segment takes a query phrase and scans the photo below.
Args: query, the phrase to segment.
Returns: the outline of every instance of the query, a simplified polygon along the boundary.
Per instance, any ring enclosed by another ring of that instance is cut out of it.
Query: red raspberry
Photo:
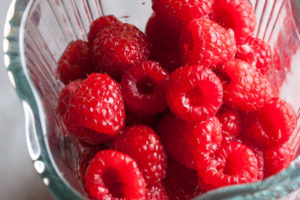
[[[187,26],[183,30],[180,37],[179,44],[179,51],[182,57],[184,63],[191,65],[196,64],[200,64],[206,67],[214,67],[217,65],[223,64],[227,61],[233,59],[237,50],[233,32],[230,28],[227,30],[220,26],[216,23],[208,19],[204,18],[196,19],[189,22]]]
[[[142,174],[137,166],[136,162],[129,156],[120,152],[111,150],[105,150],[98,153],[93,159],[90,164],[88,168],[85,176],[86,188],[89,194],[92,199],[110,199],[114,200],[125,199],[144,199],[146,191],[146,185],[144,180]]]
[[[264,165],[265,167],[264,160],[264,154],[262,149],[258,147],[250,140],[244,137],[239,137],[241,138],[236,138],[238,139],[236,140],[245,145],[249,148],[255,153],[258,163],[258,169],[257,178],[258,180],[262,180],[264,177]]]
[[[160,181],[159,183],[156,183],[158,184],[152,186],[148,186],[146,190],[146,200],[169,200],[169,198],[164,186]]]
[[[90,74],[93,70],[93,65],[91,61],[90,52],[89,48],[88,43],[81,40],[78,40],[71,42],[67,48],[58,62],[57,75],[58,73],[59,78],[64,84],[68,84],[68,83],[77,79],[82,79],[86,78],[88,74]]]
[[[83,132],[81,136],[88,140],[91,136],[91,140],[85,142],[91,143],[92,138],[103,137],[103,135],[113,137],[123,128],[125,119],[125,111],[123,101],[121,94],[120,86],[106,74],[100,74],[94,73],[84,80],[69,101],[69,105],[64,117],[64,121],[69,130],[74,130],[69,134],[76,134],[76,131],[80,132],[80,128],[90,131],[91,134],[86,133],[86,136]]]
[[[214,16],[212,18],[218,23],[224,27],[233,29],[235,33],[235,37],[238,43],[242,41],[246,38],[253,35],[255,30],[256,24],[256,18],[254,10],[248,0],[215,0],[215,2],[213,8],[214,12],[212,16]]]
[[[273,96],[273,92],[270,84],[267,78],[263,75],[256,71],[255,67],[250,65],[243,61],[236,59],[229,61],[224,65],[218,68],[221,72],[222,79],[226,81],[223,85],[224,91],[224,102],[231,106],[239,109],[243,111],[255,111],[259,109],[263,106],[265,101],[269,100]]]
[[[80,86],[82,81],[81,80],[77,80],[70,83],[66,86],[63,89],[60,94],[58,102],[58,110],[59,114],[63,117],[65,113],[68,109],[70,100],[76,91]]]
[[[165,177],[166,173],[166,156],[163,145],[161,143],[159,138],[153,130],[149,127],[140,125],[141,126],[134,126],[126,129],[119,135],[115,139],[112,144],[112,148],[127,154],[133,158],[137,163],[140,169],[143,174],[145,179],[148,184],[153,185],[161,181]]]
[[[220,111],[218,112],[217,116],[221,124],[222,128],[222,132],[223,140],[225,140],[230,141],[238,136],[240,136],[239,135],[241,131],[241,117],[238,111],[235,110],[229,107],[222,107]]]
[[[232,142],[224,145],[218,152],[216,156],[219,162],[211,162],[210,166],[205,170],[201,167],[198,171],[199,178],[200,184],[205,184],[207,188],[212,189],[235,184],[249,183],[257,181],[258,167],[258,162],[256,157],[253,151],[246,146],[237,142]]]
[[[212,11],[212,8],[213,0],[175,0],[177,1],[171,0],[152,0],[153,4],[152,9],[163,19],[164,19],[166,24],[167,24],[175,30],[177,31],[181,30],[183,26],[193,19],[202,17],[208,14]]]
[[[161,67],[159,63],[152,61],[146,61],[129,69],[124,75],[121,82],[122,93],[124,97],[125,104],[127,109],[136,114],[142,116],[146,116],[153,115],[157,113],[162,112],[167,106],[165,99],[165,89],[166,83],[169,78],[169,75],[167,71]]]
[[[197,162],[205,162],[210,155],[209,155],[213,149],[212,148],[213,144],[217,146],[222,140],[220,137],[221,134],[220,125],[217,119],[213,117],[208,120],[195,123],[188,122],[181,120],[177,118],[173,115],[167,115],[162,119],[157,128],[157,132],[166,148],[170,156],[177,161],[189,168],[195,169],[195,156],[197,156]]]
[[[193,66],[188,66],[180,68],[171,74],[170,80],[167,84],[166,93],[167,102],[172,112],[176,114],[176,116],[183,119],[187,121],[195,121],[206,120],[216,114],[222,103],[223,95],[223,90],[222,85],[218,77],[210,70],[198,65]]]
[[[169,158],[168,166],[167,175],[165,179],[163,181],[170,200],[189,200],[201,194],[201,190],[197,182],[197,171],[188,169],[182,165],[170,159]]]
[[[293,160],[294,158],[294,153],[290,146],[289,147],[288,143],[285,143],[285,144],[269,149],[264,152],[265,166],[265,178],[266,178],[272,175],[276,174],[282,170],[288,167]]]
[[[289,139],[296,127],[296,121],[297,123],[296,114],[294,108],[288,103],[278,98],[274,98],[266,102],[262,109],[254,113],[250,113],[247,118],[245,122],[245,127],[246,135],[252,139],[258,144],[265,148],[277,146],[284,143]]]
[[[147,60],[150,54],[150,46],[144,33],[143,33],[134,26],[129,24],[123,24],[116,26],[110,26],[101,31],[101,32],[94,41],[93,46],[93,55],[95,66],[97,70],[106,72],[118,79],[120,79],[123,73],[128,69],[136,64],[141,63]]]
[[[92,47],[94,39],[96,38],[99,32],[100,32],[107,27],[115,25],[121,24],[121,23],[116,17],[112,15],[107,15],[109,16],[103,16],[99,18],[92,23],[90,27],[90,30],[87,37],[89,37],[88,38],[89,43]]]
[[[256,58],[255,53],[252,48],[247,42],[246,44],[238,45],[237,44],[237,49],[236,58],[244,61],[253,66],[256,66],[257,61]]]
[[[155,49],[165,50],[169,51],[173,49],[177,49],[179,37],[180,32],[176,32],[172,30],[168,27],[166,25],[163,21],[158,15],[154,14],[150,17],[150,18],[147,24],[146,29],[146,35],[149,40]]]

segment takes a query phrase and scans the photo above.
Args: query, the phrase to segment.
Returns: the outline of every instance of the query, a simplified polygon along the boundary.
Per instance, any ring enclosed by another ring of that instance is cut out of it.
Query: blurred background
[[[24,117],[23,110],[21,104],[8,80],[6,70],[4,67],[2,53],[0,55],[0,129],[0,200],[49,200],[53,199],[50,195],[40,179],[37,173],[35,172],[26,147]],[[3,28],[6,16],[6,13],[10,3],[10,0],[0,0],[0,24],[1,52],[2,52],[2,48]]]

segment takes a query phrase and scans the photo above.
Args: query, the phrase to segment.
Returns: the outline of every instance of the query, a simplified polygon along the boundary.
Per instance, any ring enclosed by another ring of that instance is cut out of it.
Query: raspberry
[[[89,43],[92,47],[94,39],[96,38],[99,32],[100,32],[107,27],[115,25],[118,25],[122,23],[116,18],[117,17],[110,15],[106,15],[108,16],[103,16],[99,18],[92,23],[90,27],[90,30],[87,37],[89,37],[88,38]]]
[[[269,100],[273,96],[273,92],[270,84],[267,78],[263,75],[256,71],[255,67],[250,65],[243,61],[236,59],[229,61],[224,65],[218,68],[220,70],[222,79],[226,81],[223,85],[224,91],[224,102],[229,105],[239,109],[243,111],[255,111],[259,109],[263,106],[265,101]]]
[[[204,18],[196,19],[189,22],[187,26],[183,30],[180,37],[179,44],[179,51],[184,63],[191,65],[196,64],[200,64],[206,67],[214,67],[217,65],[223,64],[227,61],[233,59],[237,50],[233,32],[230,28],[227,30],[220,26],[216,23],[208,19]]]
[[[149,40],[155,49],[165,50],[169,51],[177,48],[179,37],[180,32],[177,33],[166,26],[163,21],[158,15],[154,14],[150,17],[150,18],[147,24],[146,29],[146,35]]]
[[[236,140],[238,140],[243,144],[247,146],[249,148],[255,153],[258,163],[258,169],[257,178],[258,180],[262,180],[264,177],[264,165],[265,167],[264,160],[264,154],[262,149],[258,147],[250,140],[244,137],[241,137]]]
[[[102,137],[103,135],[113,137],[123,128],[125,119],[125,111],[120,89],[120,86],[106,74],[100,74],[94,73],[84,80],[70,99],[68,109],[64,116],[64,121],[66,125],[71,132],[70,134],[81,135],[84,139],[89,140],[88,143],[92,141],[92,138]],[[85,133],[81,129],[92,133],[91,134]],[[79,133],[75,134],[77,130]]]
[[[194,123],[184,121],[177,118],[173,115],[166,115],[160,122],[157,127],[157,132],[166,148],[168,152],[170,157],[189,168],[195,169],[195,156],[197,156],[197,162],[205,162],[209,155],[212,150],[212,146],[215,145],[217,146],[223,139],[219,137],[221,134],[220,125],[217,119],[213,117],[206,121]]]
[[[212,16],[213,20],[215,21],[224,27],[233,29],[235,33],[235,37],[238,43],[244,40],[248,37],[253,35],[255,30],[256,24],[256,18],[255,13],[249,1],[247,0],[215,0],[213,7],[214,12]]]
[[[246,44],[237,45],[237,49],[236,58],[244,61],[253,66],[256,66],[257,61],[256,58],[254,50],[252,48],[249,44],[250,43],[246,43]]]
[[[152,8],[161,18],[165,20],[165,23],[169,25],[173,29],[177,31],[183,29],[181,28],[191,20],[195,18],[199,18],[204,16],[208,14],[212,11],[212,8],[213,0],[175,0],[177,1],[171,0],[152,0],[153,4]]]
[[[253,151],[246,146],[237,142],[232,142],[228,144],[224,144],[217,154],[217,158],[221,162],[211,162],[211,164],[205,171],[201,166],[198,172],[200,184],[205,184],[207,188],[212,189],[235,184],[249,183],[257,181],[258,167],[258,162],[256,157]]]
[[[72,97],[76,91],[80,86],[82,81],[81,80],[77,80],[70,83],[66,86],[63,89],[60,94],[58,102],[58,110],[59,114],[63,117],[65,113],[68,109],[69,105],[69,102]]]
[[[148,186],[146,190],[146,200],[169,200],[169,198],[164,186],[160,181],[159,183],[156,183],[158,184],[152,186]]]
[[[150,45],[147,40],[145,34],[143,33],[134,26],[129,24],[122,24],[117,26],[110,26],[101,31],[101,32],[94,41],[93,46],[93,56],[95,67],[98,71],[103,71],[108,73],[117,79],[120,79],[123,73],[128,69],[136,64],[141,63],[147,60],[150,54]]]
[[[296,123],[297,121],[295,112],[292,106],[288,103],[278,98],[273,98],[265,103],[262,109],[254,113],[250,113],[245,123],[245,127],[246,135],[254,140],[258,144],[265,148],[277,146],[284,143],[289,139],[296,127]]]
[[[152,61],[146,61],[129,69],[124,75],[121,82],[122,93],[124,97],[125,104],[127,109],[134,113],[138,115],[147,116],[153,115],[157,113],[162,112],[167,106],[165,99],[165,89],[166,83],[169,78],[169,75],[167,71],[161,67],[159,63]]]
[[[88,74],[90,74],[93,70],[93,65],[91,61],[89,48],[88,43],[81,40],[77,40],[72,42],[71,42],[67,48],[58,62],[57,73],[59,77],[59,78],[64,84],[68,84],[68,83],[77,79],[82,79],[86,78]]]
[[[294,156],[293,150],[291,148],[288,144],[289,143],[285,143],[285,144],[269,149],[264,152],[265,166],[265,178],[266,178],[272,175],[276,174],[282,170],[288,167],[293,160]]]
[[[145,179],[148,184],[153,185],[159,182],[165,177],[166,173],[166,156],[163,145],[161,143],[159,138],[153,130],[149,127],[140,125],[141,126],[133,126],[126,129],[114,140],[112,144],[112,148],[127,154],[133,158],[137,163],[140,169],[143,174]]]
[[[241,130],[241,118],[239,112],[229,107],[222,107],[220,111],[218,112],[217,116],[221,124],[222,128],[222,133],[223,139],[229,141],[235,138],[240,134]]]
[[[157,61],[161,63],[162,67],[166,69],[170,72],[172,72],[174,71],[182,65],[181,60],[178,54],[177,47],[176,50],[171,50],[169,51],[157,49],[153,52],[151,57],[152,59]]]
[[[172,112],[176,114],[176,116],[183,119],[187,121],[195,121],[206,120],[216,114],[222,103],[223,95],[223,90],[222,85],[218,77],[210,70],[198,65],[193,66],[188,66],[180,68],[171,74],[170,80],[167,85],[166,92],[166,96],[168,105]]]
[[[170,159],[169,158],[168,165],[167,175],[166,177],[163,181],[164,184],[167,192],[169,196],[170,200],[189,200],[201,194],[201,190],[197,182],[197,171],[188,169],[182,165]]]
[[[146,191],[146,185],[142,175],[136,163],[132,158],[127,155],[117,151],[109,150],[105,150],[100,152],[94,157],[89,166],[86,172],[85,179],[86,184],[86,188],[89,194],[92,199],[110,199],[114,200],[123,199],[144,199]]]

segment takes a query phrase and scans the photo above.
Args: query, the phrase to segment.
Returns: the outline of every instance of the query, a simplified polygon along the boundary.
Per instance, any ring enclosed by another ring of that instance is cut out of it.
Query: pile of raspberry
[[[113,16],[104,16],[94,21],[87,36],[88,41],[76,40],[69,45],[59,61],[57,72],[60,80],[66,84],[59,97],[58,111],[70,135],[87,145],[91,150],[87,159],[83,158],[85,163],[83,183],[90,199],[101,199],[188,200],[208,191],[225,186],[255,182],[275,174],[289,166],[296,154],[299,138],[294,131],[296,127],[296,116],[293,106],[275,94],[268,78],[269,71],[272,67],[272,53],[268,44],[257,38],[253,37],[256,25],[255,13],[248,0],[152,0],[154,13],[148,22],[145,33],[133,25],[121,22]]]

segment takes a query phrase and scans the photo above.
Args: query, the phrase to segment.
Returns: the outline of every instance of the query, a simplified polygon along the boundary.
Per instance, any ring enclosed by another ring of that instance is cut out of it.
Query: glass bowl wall
[[[113,14],[122,21],[132,23],[143,31],[148,18],[152,15],[151,0],[14,0],[8,12],[7,21],[5,28],[4,51],[4,58],[10,79],[23,104],[26,117],[26,130],[28,149],[36,169],[45,184],[57,199],[85,199],[87,195],[79,181],[80,168],[76,167],[80,161],[78,158],[86,149],[66,134],[65,128],[56,112],[57,100],[59,93],[63,86],[55,74],[58,59],[71,41],[78,39],[86,40],[86,35],[93,20],[103,15]],[[295,0],[250,0],[256,11],[258,25],[255,34],[271,44],[274,57],[274,64],[276,70],[269,74],[273,79],[273,86],[282,85],[279,96],[292,103],[298,112],[298,126],[296,131],[299,132],[300,84],[300,54],[299,47],[300,41],[298,27],[300,20],[300,2]],[[296,199],[297,192],[292,194],[295,196],[283,197],[300,188],[300,157],[297,157],[291,166],[279,174],[266,180],[253,184],[233,186],[216,190],[196,198],[200,200],[217,199],[276,199],[282,197],[286,199]],[[287,78],[284,82],[282,76]]]

